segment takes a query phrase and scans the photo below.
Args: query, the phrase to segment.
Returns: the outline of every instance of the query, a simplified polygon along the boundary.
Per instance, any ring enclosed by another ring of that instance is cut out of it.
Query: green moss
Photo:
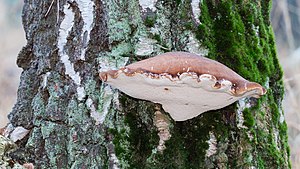
[[[148,116],[153,116],[154,108],[152,103],[139,101],[138,104],[130,98],[122,96],[120,101],[122,105],[126,105],[125,127],[121,125],[119,129],[110,129],[109,131],[114,137],[113,142],[115,146],[116,155],[126,161],[128,160],[131,167],[136,168],[196,168],[200,166],[205,166],[205,155],[208,148],[209,132],[213,133],[220,144],[226,143],[224,136],[228,137],[229,133],[225,123],[222,119],[224,118],[222,114],[215,112],[206,113],[201,116],[194,119],[183,122],[176,122],[172,128],[171,133],[172,137],[166,143],[167,148],[162,154],[154,151],[159,141],[156,128],[154,127]],[[219,158],[225,158],[220,155],[215,155]],[[147,105],[147,109],[145,109],[143,105]],[[137,108],[137,112],[144,111],[140,113],[136,113]],[[215,114],[211,117],[211,113]],[[212,125],[204,125],[209,123]],[[129,129],[124,130],[124,127]]]
[[[115,146],[115,150],[117,157],[123,161],[126,161],[133,168],[145,168],[146,164],[147,158],[151,155],[152,151],[158,143],[159,141],[156,129],[157,128],[153,127],[152,121],[149,121],[147,116],[151,114],[150,109],[153,110],[153,106],[147,106],[147,109],[139,109],[144,112],[136,113],[136,108],[145,104],[154,104],[141,101],[137,106],[135,101],[125,96],[121,96],[120,99],[122,105],[127,105],[126,110],[126,116],[120,116],[120,118],[124,118],[124,125],[115,124],[116,128],[114,129],[110,129],[109,131],[113,136],[113,142]]]
[[[258,168],[261,169],[265,169],[266,164],[265,163],[265,162],[262,158],[261,156],[258,156],[257,160]]]
[[[262,16],[264,20],[264,22],[266,25],[270,25],[270,13],[272,5],[271,3],[273,2],[270,0],[262,0],[260,3],[262,10],[261,9],[262,13]]]
[[[193,28],[193,23],[191,22],[186,22],[185,21],[184,26],[187,30],[192,30]]]
[[[181,142],[183,138],[182,137],[181,135],[172,135],[178,132],[176,129],[172,134],[171,140],[167,141],[166,145],[167,149],[163,153],[154,152],[151,157],[147,159],[146,169],[147,168],[151,169],[154,168],[158,168],[156,169],[165,168],[185,168],[186,166],[186,159],[188,158],[187,151],[184,146],[186,145],[182,142]]]
[[[148,27],[153,27],[155,23],[156,19],[156,15],[152,16],[149,16],[147,15],[144,21],[144,25]]]
[[[287,132],[287,125],[285,121],[283,123],[279,125],[279,133],[281,138],[283,139],[287,139],[286,130]]]
[[[210,53],[210,58],[215,58],[215,41],[213,28],[213,18],[211,18],[208,7],[205,3],[207,2],[205,0],[201,6],[201,13],[200,18],[199,18],[201,23],[199,24],[198,29],[195,33],[196,33],[196,38],[200,40],[201,43],[209,49]]]
[[[154,168],[198,168],[202,166],[206,166],[206,156],[205,158],[206,151],[209,147],[207,142],[210,138],[209,137],[209,133],[212,132],[220,144],[226,144],[226,141],[223,136],[228,136],[228,130],[225,123],[224,125],[222,119],[223,118],[221,113],[213,112],[207,113],[201,116],[194,119],[182,122],[176,122],[173,129],[171,134],[172,136],[170,140],[166,144],[167,149],[161,154],[154,154],[148,161],[147,167],[151,168],[150,165]],[[220,154],[216,154],[216,158],[221,160],[225,158]],[[215,116],[210,116],[210,113],[215,113]],[[204,125],[208,123],[212,125]]]
[[[278,147],[277,143],[275,143],[274,136],[274,134],[269,134],[268,137],[268,143],[269,143],[266,150],[267,150],[268,154],[269,154],[273,157],[275,157],[274,160],[270,161],[269,162],[269,163],[273,163],[272,166],[278,166],[283,163],[285,163],[284,158],[282,158],[282,154],[279,148]],[[272,133],[275,132],[271,130]]]
[[[128,143],[125,141],[128,140],[128,134],[125,129],[122,129],[119,131],[115,129],[110,129],[109,131],[114,137],[113,143],[115,147],[114,149],[115,151],[116,156],[121,157],[123,158],[121,159],[129,159],[130,157],[130,152],[128,150]],[[125,143],[127,144],[124,144]]]
[[[265,85],[265,87],[269,87],[267,95],[254,104],[265,104],[265,106],[255,106],[250,109],[243,110],[244,119],[244,123],[247,127],[252,128],[257,124],[256,121],[260,120],[259,124],[264,123],[263,128],[259,128],[255,135],[255,139],[258,145],[263,147],[256,150],[258,154],[265,154],[257,157],[259,162],[258,165],[261,169],[267,166],[277,166],[278,164],[267,165],[268,161],[276,161],[284,163],[285,156],[277,151],[274,144],[269,145],[269,140],[264,139],[273,137],[272,132],[268,133],[267,126],[274,126],[274,128],[279,130],[280,136],[280,145],[286,147],[283,149],[287,150],[286,129],[283,125],[279,123],[281,102],[283,94],[282,72],[276,54],[274,39],[272,29],[269,25],[269,19],[270,1],[255,2],[245,1],[208,1],[204,0],[201,5],[201,11],[200,22],[203,23],[198,26],[197,37],[209,50],[209,57],[221,62],[228,66],[247,79]],[[268,151],[263,153],[264,149],[268,149]],[[265,109],[264,107],[268,107],[271,109]],[[270,120],[266,118],[271,117]]]
[[[176,4],[179,5],[181,2],[181,0],[176,0]]]
[[[160,35],[156,34],[153,36],[153,40],[154,38],[159,44],[161,42],[161,38]]]
[[[280,116],[279,109],[278,110],[278,105],[274,103],[271,103],[270,106],[271,106],[271,110],[273,113],[272,114],[272,118],[273,124],[278,124],[280,119],[279,120]]]
[[[244,123],[244,125],[248,127],[249,128],[253,127],[255,124],[255,120],[251,110],[247,108],[243,111]]]

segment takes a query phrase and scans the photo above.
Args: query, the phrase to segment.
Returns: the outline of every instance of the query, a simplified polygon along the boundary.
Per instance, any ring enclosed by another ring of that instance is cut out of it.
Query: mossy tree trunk
[[[17,62],[19,67],[23,68],[18,94],[18,100],[9,116],[11,127],[23,127],[31,131],[18,144],[19,148],[10,156],[20,163],[31,162],[38,168],[290,168],[286,129],[281,106],[283,93],[282,72],[276,56],[273,34],[269,19],[270,1],[196,0],[189,1],[179,0],[98,0],[94,1],[88,0],[41,0],[31,1],[25,0],[23,12],[23,22],[27,40],[27,44],[19,54]],[[223,109],[205,113],[193,119],[182,122],[170,121],[165,132],[172,137],[165,143],[166,149],[161,153],[158,148],[160,139],[157,127],[157,112],[165,113],[162,109],[152,103],[131,98],[100,82],[98,75],[100,70],[122,67],[126,64],[150,57],[168,51],[187,51],[200,54],[218,61],[228,66],[247,79],[262,84],[269,92],[260,99],[244,99]]]

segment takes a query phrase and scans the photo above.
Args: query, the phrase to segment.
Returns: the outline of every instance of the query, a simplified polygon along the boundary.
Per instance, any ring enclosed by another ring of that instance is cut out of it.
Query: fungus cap
[[[102,81],[120,90],[131,97],[150,101],[161,104],[165,111],[168,112],[175,121],[183,121],[193,118],[206,111],[219,109],[231,104],[237,100],[246,97],[256,97],[256,99],[267,92],[260,84],[254,82],[250,82],[242,77],[226,66],[218,62],[195,54],[184,52],[168,52],[157,56],[134,63],[119,69],[100,72],[100,77]]]

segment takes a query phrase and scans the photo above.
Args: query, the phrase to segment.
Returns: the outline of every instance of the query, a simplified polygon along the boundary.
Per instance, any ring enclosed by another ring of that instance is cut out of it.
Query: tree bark
[[[156,0],[73,0],[69,1],[63,0],[31,1],[25,0],[23,11],[23,23],[26,34],[27,44],[18,55],[17,65],[23,68],[17,102],[9,116],[10,123],[8,127],[13,132],[17,126],[31,131],[27,135],[16,142],[19,147],[9,154],[12,159],[20,164],[31,163],[37,168],[290,168],[286,128],[281,105],[283,94],[282,72],[276,56],[273,33],[269,19],[270,1],[242,1],[194,0],[190,1]],[[101,82],[98,76],[99,70],[114,69],[168,51],[187,51],[203,55],[223,63],[247,79],[261,84],[268,89],[267,95],[259,99],[243,99],[234,104],[220,110],[210,111],[188,121],[176,122],[169,118],[164,118],[165,125],[159,126],[160,115],[168,113],[153,103],[132,98]],[[168,139],[162,140],[162,134],[166,134]],[[158,146],[165,146],[165,150],[160,150]]]

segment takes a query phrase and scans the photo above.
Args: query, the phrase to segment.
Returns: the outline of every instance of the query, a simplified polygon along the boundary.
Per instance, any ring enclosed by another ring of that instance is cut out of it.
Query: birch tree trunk
[[[23,23],[26,34],[27,44],[18,55],[17,65],[23,68],[17,102],[9,116],[10,123],[7,129],[11,130],[10,136],[19,127],[30,131],[25,137],[17,141],[18,148],[9,154],[10,158],[19,163],[31,163],[37,168],[243,168],[290,168],[286,128],[281,105],[283,94],[282,72],[276,56],[273,34],[269,19],[270,1],[266,0],[251,1],[187,0],[64,0],[39,0],[33,1],[25,0],[23,11]],[[164,119],[166,123],[160,126],[158,113],[167,114],[158,105],[129,97],[119,91],[100,82],[98,75],[100,70],[113,69],[169,51],[187,51],[203,55],[223,63],[247,79],[262,84],[268,91],[266,95],[259,99],[245,99],[220,110],[210,111],[188,121],[176,122],[171,119]],[[170,139],[164,140],[163,135]],[[159,149],[165,146],[164,150]]]

